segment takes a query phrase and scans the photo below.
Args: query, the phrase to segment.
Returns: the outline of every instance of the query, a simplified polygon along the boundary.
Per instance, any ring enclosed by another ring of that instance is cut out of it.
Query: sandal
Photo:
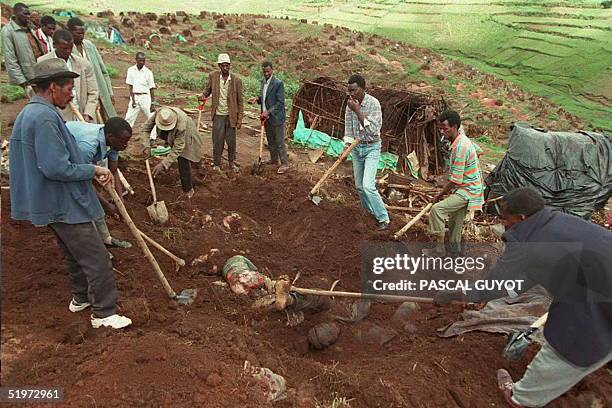
[[[289,166],[287,165],[282,165],[278,168],[277,173],[278,174],[284,174],[289,168]]]

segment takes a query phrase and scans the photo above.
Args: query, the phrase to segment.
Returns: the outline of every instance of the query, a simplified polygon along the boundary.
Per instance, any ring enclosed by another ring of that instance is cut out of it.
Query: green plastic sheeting
[[[343,141],[332,137],[323,132],[317,130],[306,128],[303,118],[302,112],[300,110],[296,126],[293,132],[293,142],[301,146],[313,149],[323,149],[325,154],[332,157],[338,157],[344,149],[344,145]],[[381,154],[378,166],[379,171],[388,169],[395,171],[397,167],[398,160],[398,156],[391,153],[386,152]],[[351,160],[350,155],[347,160]]]

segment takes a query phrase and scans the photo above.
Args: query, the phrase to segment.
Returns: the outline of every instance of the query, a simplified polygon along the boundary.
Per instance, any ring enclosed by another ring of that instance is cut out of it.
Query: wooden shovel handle
[[[396,240],[403,236],[408,229],[412,227],[415,223],[427,213],[428,213],[431,208],[433,205],[433,203],[430,203],[425,207],[413,218],[403,227],[400,230],[394,234],[393,238]]]
[[[156,260],[147,246],[139,230],[132,220],[124,204],[117,193],[109,182],[103,188],[110,194],[113,199],[115,204],[118,208],[121,215],[144,254],[146,259],[149,261],[166,292],[169,298],[173,299],[176,298],[176,294],[170,286]]]
[[[145,234],[141,231],[139,231],[143,238],[160,251],[175,261],[178,265],[183,266],[186,264],[184,260],[175,255],[150,237]]]
[[[265,129],[265,121],[262,121],[261,126],[260,135],[259,154],[259,160],[260,162],[262,157],[263,151],[263,144]]]
[[[78,110],[75,105],[71,102],[69,102],[69,106],[74,115],[76,116],[78,120],[82,122],[86,122],[83,116],[82,115]]]
[[[355,139],[352,144],[347,147],[342,153],[338,159],[333,164],[324,174],[310,192],[311,195],[315,194],[319,189],[323,183],[335,170],[341,163],[359,143],[359,139]]]
[[[387,301],[404,302],[433,303],[434,299],[432,298],[420,297],[378,294],[373,294],[354,292],[347,292],[326,290],[312,289],[300,288],[292,286],[290,290],[302,294],[325,296],[333,296],[376,300]]]
[[[145,161],[147,173],[149,180],[151,191],[152,191],[153,201],[154,204],[157,203],[156,192],[150,167],[149,161],[147,158]]]

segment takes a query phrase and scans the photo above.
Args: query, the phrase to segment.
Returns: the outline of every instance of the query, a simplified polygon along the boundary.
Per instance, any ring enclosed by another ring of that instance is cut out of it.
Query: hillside
[[[612,131],[612,122],[610,118],[612,89],[612,9],[603,9],[600,1],[502,0],[495,1],[473,0],[426,1],[384,0],[371,1],[355,0],[264,1],[250,0],[228,2],[213,0],[207,1],[205,7],[198,1],[186,1],[180,4],[183,10],[197,14],[202,9],[230,13],[265,13],[269,15],[311,19],[382,35],[392,39],[405,41],[416,46],[429,48],[510,81],[537,95],[547,97],[585,121],[588,126]],[[71,0],[49,1],[41,1],[56,7],[92,10],[170,11],[176,8],[175,3],[163,0],[140,2],[100,0],[89,2]]]

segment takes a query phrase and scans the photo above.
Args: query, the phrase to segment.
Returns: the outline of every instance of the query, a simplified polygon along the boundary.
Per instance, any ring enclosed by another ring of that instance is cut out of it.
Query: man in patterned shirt
[[[423,250],[424,255],[434,257],[445,256],[446,252],[444,243],[445,231],[445,222],[448,221],[449,227],[449,248],[451,255],[458,255],[461,250],[461,236],[465,217],[469,211],[480,210],[484,202],[482,178],[476,150],[471,141],[463,134],[458,131],[462,120],[457,112],[448,110],[443,112],[438,118],[438,126],[444,137],[451,142],[451,152],[448,182],[433,199],[434,204],[429,217],[428,233],[438,238],[438,242],[436,248]],[[442,201],[438,201],[449,192],[452,193]]]
[[[389,228],[389,217],[383,201],[375,185],[375,181],[381,150],[381,142],[380,133],[382,125],[382,113],[380,104],[378,100],[365,92],[365,79],[360,75],[352,75],[348,81],[348,98],[345,113],[345,125],[344,142],[350,144],[354,139],[358,139],[360,143],[355,147],[351,154],[353,164],[355,183],[360,199],[361,206],[374,215],[378,223],[378,230],[385,230]]]

